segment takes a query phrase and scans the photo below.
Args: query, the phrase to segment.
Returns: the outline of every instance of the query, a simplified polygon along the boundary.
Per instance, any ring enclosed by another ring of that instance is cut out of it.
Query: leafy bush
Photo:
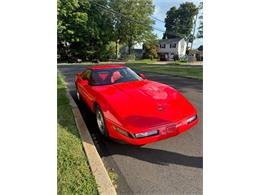
[[[158,58],[158,46],[157,44],[149,43],[144,43],[143,47],[144,51],[143,56],[144,59],[149,59],[154,60],[152,59]]]

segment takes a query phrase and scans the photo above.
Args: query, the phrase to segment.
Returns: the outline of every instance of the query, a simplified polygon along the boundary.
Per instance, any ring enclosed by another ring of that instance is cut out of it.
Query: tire
[[[81,99],[78,89],[76,89],[76,93],[77,99],[80,103]]]
[[[103,136],[108,137],[108,132],[106,127],[105,120],[103,113],[100,107],[97,105],[95,110],[96,116],[96,120],[98,127],[99,131]]]

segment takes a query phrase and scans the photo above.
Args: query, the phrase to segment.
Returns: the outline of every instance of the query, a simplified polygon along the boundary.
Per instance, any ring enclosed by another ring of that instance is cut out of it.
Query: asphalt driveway
[[[76,101],[97,148],[108,170],[112,170],[118,174],[118,181],[117,194],[202,194],[202,185],[203,171],[202,167],[203,157],[203,138],[202,121],[203,117],[202,100],[202,81],[154,73],[145,73],[146,78],[152,80],[167,84],[182,92],[193,104],[197,108],[200,121],[197,125],[188,131],[175,137],[164,140],[139,147],[128,145],[119,144],[110,140],[104,140],[96,129],[98,129],[95,121],[95,117],[85,105]],[[87,66],[73,65],[66,65],[62,66],[58,66],[59,71],[64,75],[70,91],[74,99],[76,99],[74,81],[76,73],[85,69]]]

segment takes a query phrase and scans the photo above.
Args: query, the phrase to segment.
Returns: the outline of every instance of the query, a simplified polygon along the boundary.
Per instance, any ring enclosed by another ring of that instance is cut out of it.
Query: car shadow
[[[148,148],[150,144],[141,147],[125,144],[125,145],[113,142],[114,141],[105,141],[107,142],[105,143],[109,145],[109,152],[107,153],[103,153],[102,156],[115,155],[113,154],[128,156],[144,161],[152,163],[152,164],[167,165],[173,164],[180,165],[197,168],[203,168],[203,159],[202,157],[190,156],[174,152],[170,152],[165,150],[156,149],[152,148]]]

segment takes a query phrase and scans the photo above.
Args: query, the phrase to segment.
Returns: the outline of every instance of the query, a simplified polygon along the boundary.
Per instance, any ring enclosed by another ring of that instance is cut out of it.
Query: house
[[[158,55],[160,56],[160,60],[169,60],[178,59],[184,56],[185,56],[186,52],[187,43],[186,42],[184,39],[185,38],[174,38],[172,39],[163,39],[159,40],[160,47],[159,50]]]
[[[143,56],[143,49],[141,49],[137,48],[139,49],[134,49],[135,58],[137,59],[141,59]]]
[[[131,50],[131,54],[134,58],[135,59],[141,59],[143,55],[143,49],[139,48],[136,46],[134,46]],[[129,53],[128,52],[128,46],[123,46],[123,47],[119,49],[119,57],[123,59],[128,57]]]

